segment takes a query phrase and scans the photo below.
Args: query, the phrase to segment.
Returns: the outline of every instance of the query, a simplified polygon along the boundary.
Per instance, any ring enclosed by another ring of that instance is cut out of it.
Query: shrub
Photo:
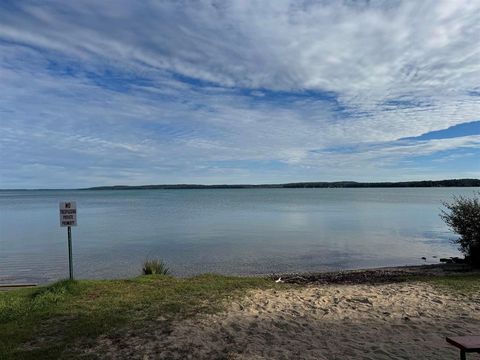
[[[168,268],[163,261],[159,260],[146,260],[143,266],[142,273],[145,275],[155,274],[166,275],[170,274],[170,272]]]
[[[460,236],[459,238],[452,240],[452,242],[459,245],[459,249],[470,263],[476,267],[480,267],[480,200],[478,196],[480,193],[476,195],[474,194],[473,198],[466,198],[461,196],[455,197],[453,203],[443,203],[446,209],[442,209],[440,216],[449,227],[449,228]]]

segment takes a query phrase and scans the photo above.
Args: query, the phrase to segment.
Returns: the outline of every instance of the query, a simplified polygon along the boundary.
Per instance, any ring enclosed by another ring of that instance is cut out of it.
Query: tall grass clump
[[[65,301],[68,296],[75,295],[77,292],[77,283],[75,280],[71,280],[65,279],[56,282],[48,286],[42,287],[34,292],[32,296],[31,303],[33,308],[38,308],[38,309],[47,307],[52,304],[54,304]]]
[[[146,260],[144,263],[142,270],[143,275],[149,275],[153,274],[164,275],[169,275],[170,273],[169,269],[166,265],[162,260],[155,259],[153,260]]]

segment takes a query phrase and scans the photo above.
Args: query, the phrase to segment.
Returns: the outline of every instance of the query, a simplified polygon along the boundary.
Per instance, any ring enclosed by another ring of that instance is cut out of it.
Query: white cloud
[[[367,6],[339,2],[249,1],[223,1],[221,5],[208,1],[183,3],[175,2],[75,2],[60,6],[54,2],[18,3],[23,12],[14,14],[3,12],[0,33],[3,38],[49,48],[85,58],[95,55],[124,65],[141,66],[138,62],[225,85],[288,90],[317,89],[337,92],[344,96],[358,98],[358,91],[367,91],[369,97],[396,96],[405,92],[438,89],[444,92],[470,89],[479,85],[472,75],[479,75],[480,50],[477,44],[477,35],[480,31],[480,4],[476,1],[423,1],[421,5],[414,1],[395,2],[377,1]]]
[[[57,166],[51,155],[66,149],[80,159],[85,169],[97,161],[110,171],[135,180],[155,178],[155,169],[175,169],[178,181],[185,176],[233,182],[226,174],[209,164],[218,161],[280,161],[290,165],[284,176],[317,176],[327,169],[350,175],[349,168],[374,168],[383,176],[382,166],[390,166],[416,153],[426,154],[478,145],[477,139],[427,141],[398,146],[392,144],[396,139],[412,136],[479,119],[480,97],[468,95],[470,91],[478,91],[480,75],[480,48],[477,43],[480,30],[480,3],[476,1],[374,1],[370,2],[280,1],[160,2],[104,1],[17,3],[0,6],[0,129],[4,152],[11,155],[2,166],[9,167],[13,161]],[[312,150],[354,145],[358,148],[356,154],[313,153]],[[259,169],[239,172],[254,179],[272,181],[278,173],[263,173]],[[479,162],[472,162],[472,171],[479,171]],[[392,178],[402,172],[390,171]]]

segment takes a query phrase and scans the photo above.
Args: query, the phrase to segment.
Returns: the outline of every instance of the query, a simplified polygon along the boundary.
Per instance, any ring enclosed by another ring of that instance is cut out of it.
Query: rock
[[[347,300],[351,302],[357,302],[372,305],[372,303],[369,298],[363,297],[357,297],[355,298],[351,298]]]
[[[459,264],[463,264],[467,262],[466,259],[464,259],[457,257],[452,257],[448,258],[440,258],[440,262],[448,264],[454,264],[452,263]]]

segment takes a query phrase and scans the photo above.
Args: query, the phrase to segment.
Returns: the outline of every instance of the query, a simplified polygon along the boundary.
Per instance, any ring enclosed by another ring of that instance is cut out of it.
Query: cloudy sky
[[[76,187],[121,184],[204,183],[266,183],[349,180],[370,181],[480,177],[480,1],[392,1],[243,1],[4,1],[0,1],[0,188]]]

